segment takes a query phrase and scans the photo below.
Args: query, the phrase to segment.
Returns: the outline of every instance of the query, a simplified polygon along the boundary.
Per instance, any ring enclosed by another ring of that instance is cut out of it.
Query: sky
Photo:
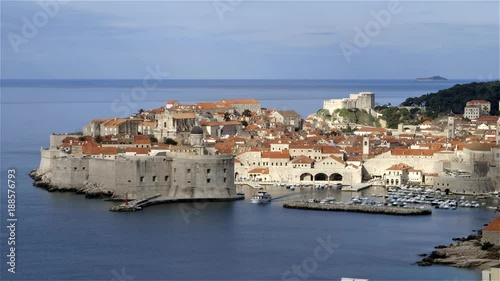
[[[499,77],[499,17],[500,9],[498,1],[399,1],[260,1],[228,0],[186,1],[70,1],[60,2],[50,1],[1,1],[1,78],[6,79],[142,79],[152,67],[168,74],[170,79],[408,79],[438,75],[451,79],[494,79]]]

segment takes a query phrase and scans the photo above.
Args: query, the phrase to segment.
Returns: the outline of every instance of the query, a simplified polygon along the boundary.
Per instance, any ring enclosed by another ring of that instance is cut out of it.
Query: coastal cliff
[[[73,192],[77,194],[84,194],[86,198],[106,198],[114,196],[114,190],[107,189],[100,185],[96,184],[91,185],[87,183],[79,187],[58,186],[53,184],[51,180],[53,176],[51,172],[47,172],[45,173],[39,170],[32,170],[29,175],[34,181],[33,185],[40,188],[44,189],[50,192]]]
[[[454,242],[447,246],[445,245],[435,246],[436,250],[432,252],[417,263],[420,266],[430,266],[434,264],[448,265],[460,268],[478,268],[490,262],[498,262],[500,258],[500,248],[481,243],[481,231],[476,235],[470,235],[466,238],[454,238],[455,242]]]

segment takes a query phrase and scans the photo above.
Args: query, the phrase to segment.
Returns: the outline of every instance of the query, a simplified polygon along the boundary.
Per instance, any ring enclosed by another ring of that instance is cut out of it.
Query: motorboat
[[[260,191],[250,199],[252,204],[267,203],[271,202],[272,198],[270,194],[264,191]]]

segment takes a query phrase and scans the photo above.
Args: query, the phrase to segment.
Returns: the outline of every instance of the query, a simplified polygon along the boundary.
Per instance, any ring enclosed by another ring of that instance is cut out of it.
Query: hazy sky
[[[158,1],[88,1],[59,4],[58,11],[49,15],[34,1],[1,2],[1,24],[2,78],[74,78],[78,79],[141,78],[147,74],[146,66],[152,66],[169,73],[171,79],[339,79],[410,78],[439,75],[449,78],[499,78],[499,2],[495,1],[483,2],[471,1],[424,2],[418,1],[393,3],[378,1],[324,1],[320,2],[302,1],[221,1],[186,2]],[[35,33],[28,27],[32,24],[36,29]]]

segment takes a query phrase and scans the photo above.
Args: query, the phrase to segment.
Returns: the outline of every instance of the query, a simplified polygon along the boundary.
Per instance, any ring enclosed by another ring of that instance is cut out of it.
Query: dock
[[[284,208],[296,209],[313,210],[326,211],[347,212],[368,213],[373,214],[396,215],[403,216],[426,215],[432,215],[432,209],[412,207],[408,208],[388,206],[375,206],[353,205],[338,203],[331,204],[327,203],[312,203],[304,201],[291,201],[283,204]]]
[[[360,183],[362,184],[357,184],[348,186],[344,186],[342,187],[342,191],[357,192],[361,191],[362,190],[366,189],[372,186],[372,184],[370,183]]]
[[[193,202],[221,202],[228,201],[243,200],[245,199],[244,195],[237,195],[232,197],[224,198],[181,198],[161,196],[159,193],[155,195],[151,196],[140,199],[135,200],[125,203],[111,207],[109,211],[118,212],[132,212],[139,211],[148,206],[162,204],[178,203]]]

